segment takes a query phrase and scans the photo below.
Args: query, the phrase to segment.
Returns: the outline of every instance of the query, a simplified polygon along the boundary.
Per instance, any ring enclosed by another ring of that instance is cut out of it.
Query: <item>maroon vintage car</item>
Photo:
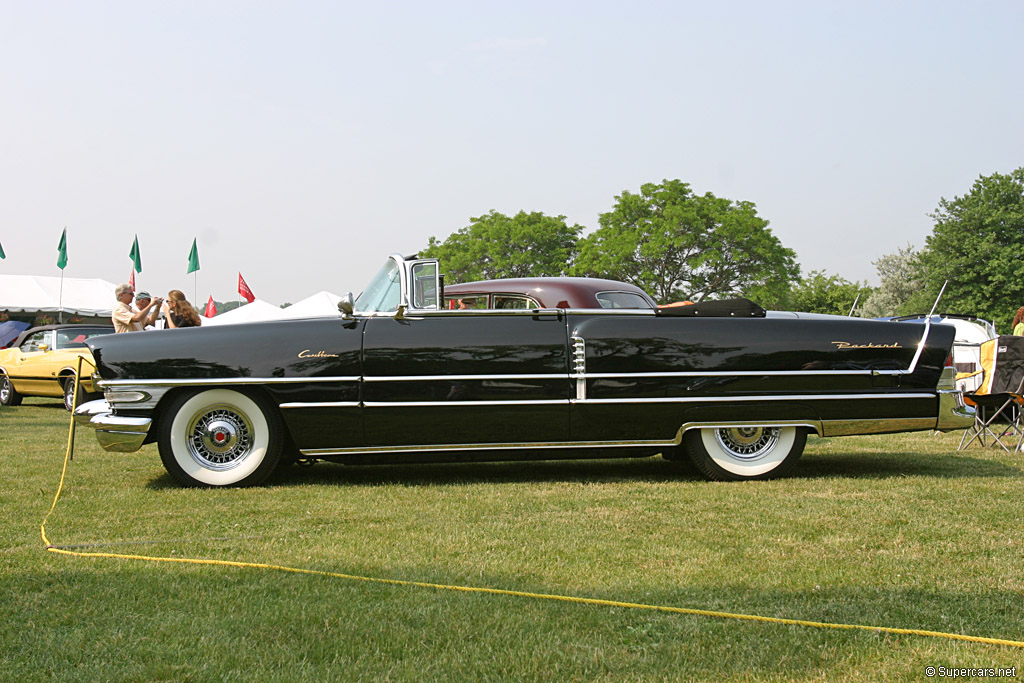
[[[551,278],[538,277],[505,279],[471,282],[444,286],[445,309],[555,309],[654,309],[658,306],[649,295],[638,287],[627,283],[611,280],[567,277]]]

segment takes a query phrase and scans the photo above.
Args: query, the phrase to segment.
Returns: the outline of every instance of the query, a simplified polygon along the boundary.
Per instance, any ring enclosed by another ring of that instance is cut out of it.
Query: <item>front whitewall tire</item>
[[[176,397],[161,420],[159,447],[162,461],[170,474],[181,483],[190,486],[206,486],[215,487],[252,485],[262,482],[276,467],[281,452],[282,426],[276,409],[241,392],[225,389],[210,389]]]

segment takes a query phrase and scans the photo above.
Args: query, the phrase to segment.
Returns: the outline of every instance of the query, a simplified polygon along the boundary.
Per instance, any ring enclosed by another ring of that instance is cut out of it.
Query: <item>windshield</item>
[[[355,302],[354,309],[360,312],[383,312],[397,310],[400,301],[401,289],[401,280],[399,266],[393,259],[389,259],[373,278],[368,286],[358,297]]]

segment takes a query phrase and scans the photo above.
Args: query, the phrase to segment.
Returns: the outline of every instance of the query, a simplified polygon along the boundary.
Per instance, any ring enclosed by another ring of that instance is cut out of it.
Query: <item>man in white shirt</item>
[[[159,311],[159,306],[162,302],[161,298],[152,299],[148,305],[142,310],[137,310],[132,307],[133,291],[129,284],[119,284],[115,290],[115,296],[118,302],[114,309],[111,317],[116,333],[142,331],[144,323],[154,310]]]

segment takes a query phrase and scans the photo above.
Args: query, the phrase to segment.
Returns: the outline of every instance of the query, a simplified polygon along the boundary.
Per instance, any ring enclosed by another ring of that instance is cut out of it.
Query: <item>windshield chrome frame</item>
[[[440,264],[438,258],[416,258],[407,260],[394,253],[391,258],[401,258],[400,264],[403,276],[402,285],[403,289],[400,307],[404,306],[408,311],[419,313],[430,311],[434,312],[443,310],[443,292],[441,286]],[[415,298],[412,291],[413,281],[412,271],[417,265],[431,262],[434,266],[434,278],[436,303],[435,307],[425,308],[419,308],[413,305]]]

